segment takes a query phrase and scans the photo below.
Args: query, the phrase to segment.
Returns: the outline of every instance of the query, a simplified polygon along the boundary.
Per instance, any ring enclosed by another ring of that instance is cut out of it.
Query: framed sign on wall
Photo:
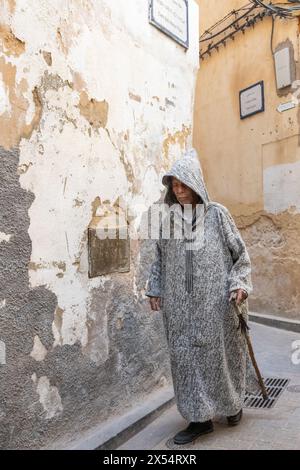
[[[243,119],[265,111],[264,87],[264,83],[265,82],[261,81],[244,89],[239,92],[240,110],[240,118]]]
[[[188,11],[188,0],[149,0],[149,22],[185,48],[188,49],[189,45],[189,34]]]

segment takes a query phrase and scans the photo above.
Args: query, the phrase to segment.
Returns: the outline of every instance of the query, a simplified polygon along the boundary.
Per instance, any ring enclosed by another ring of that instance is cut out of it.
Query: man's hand
[[[242,289],[238,289],[236,290],[231,292],[231,294],[229,300],[230,301],[234,299],[237,306],[244,302],[244,301],[248,296],[247,292]]]
[[[161,307],[161,298],[159,297],[150,297],[150,301],[151,309],[154,311],[159,311]]]

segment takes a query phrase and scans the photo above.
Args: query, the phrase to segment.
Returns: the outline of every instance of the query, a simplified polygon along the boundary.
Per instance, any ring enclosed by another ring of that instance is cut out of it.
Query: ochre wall
[[[300,165],[299,106],[283,113],[277,111],[278,105],[291,100],[293,90],[289,87],[282,91],[277,91],[273,59],[270,45],[271,39],[272,21],[269,16],[255,26],[235,36],[235,41],[228,41],[227,47],[223,47],[201,62],[197,83],[194,119],[194,145],[200,153],[201,162],[211,198],[222,203],[231,210],[247,244],[253,265],[254,291],[251,298],[251,308],[257,312],[300,318],[300,247],[299,243],[300,223]],[[299,80],[299,26],[298,17],[291,20],[275,20],[273,43],[275,50],[285,44],[293,49],[294,59],[294,78]],[[262,80],[264,81],[265,93],[265,112],[240,120],[239,91]],[[199,0],[200,10],[200,28],[202,33],[233,9],[243,5],[245,1],[225,1]]]

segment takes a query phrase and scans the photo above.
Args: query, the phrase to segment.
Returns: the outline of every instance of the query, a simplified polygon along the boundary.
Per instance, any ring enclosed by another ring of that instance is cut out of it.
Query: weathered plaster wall
[[[39,448],[56,440],[74,437],[74,428],[79,433],[93,424],[121,411],[170,379],[169,363],[161,317],[150,313],[144,290],[151,259],[151,250],[147,243],[141,252],[138,242],[131,242],[131,269],[129,273],[88,278],[87,230],[92,219],[107,204],[115,205],[119,197],[125,199],[134,216],[140,217],[140,204],[147,208],[161,196],[160,178],[170,164],[191,141],[195,78],[198,67],[198,8],[194,0],[190,2],[190,47],[187,52],[148,23],[148,4],[137,0],[124,2],[101,0],[6,1],[0,0],[0,261],[0,372],[1,376],[0,441],[1,448]]]
[[[298,239],[300,214],[299,169],[300,162],[299,131],[300,106],[282,113],[277,112],[278,104],[290,101],[294,90],[289,87],[281,92],[277,91],[273,60],[270,47],[272,23],[268,17],[252,28],[237,36],[224,47],[202,62],[198,75],[194,121],[195,129],[194,144],[201,155],[201,160],[211,197],[227,206],[233,213],[247,243],[253,264],[254,291],[251,301],[251,308],[259,312],[300,318],[300,256]],[[274,51],[286,44],[293,50],[293,78],[299,79],[299,25],[298,18],[289,21],[276,19],[273,40]],[[240,121],[239,102],[239,91],[264,79],[265,91],[265,112]],[[247,3],[241,0],[222,2],[214,0],[199,0],[202,32],[234,9]]]

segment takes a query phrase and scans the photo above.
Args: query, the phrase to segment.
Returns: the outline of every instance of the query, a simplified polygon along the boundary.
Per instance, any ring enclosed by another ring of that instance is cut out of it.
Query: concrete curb
[[[64,446],[64,450],[112,450],[117,448],[132,437],[139,432],[153,421],[164,411],[172,406],[175,402],[173,386],[169,386],[154,392],[141,403],[138,404],[123,415],[114,417],[108,421],[100,424],[92,430],[91,430],[79,440],[74,441],[68,445]]]
[[[249,320],[257,323],[276,328],[294,332],[300,333],[300,321],[295,320],[277,316],[261,314],[256,312],[249,312]]]

